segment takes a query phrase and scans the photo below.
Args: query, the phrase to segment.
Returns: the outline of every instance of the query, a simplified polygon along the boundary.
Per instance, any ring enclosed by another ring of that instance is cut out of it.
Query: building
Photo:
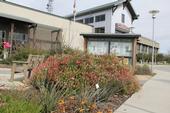
[[[139,44],[138,39],[141,35],[135,34],[130,33],[130,28],[133,22],[138,16],[131,5],[129,0],[118,0],[118,1],[98,7],[92,9],[94,10],[83,11],[83,13],[77,13],[77,22],[55,15],[44,12],[30,8],[5,1],[0,1],[0,8],[1,6],[0,15],[0,41],[10,41],[13,47],[9,50],[11,54],[15,47],[27,44],[30,46],[37,48],[49,50],[56,50],[65,46],[84,51],[88,51],[89,53],[93,53],[98,55],[109,54],[114,54],[122,58],[126,59],[126,61],[134,66],[136,62],[137,44]],[[87,19],[88,14],[93,15],[93,19]],[[80,23],[80,19],[83,19],[83,23]],[[146,45],[141,40],[141,44]],[[86,18],[83,17],[84,14],[86,14]],[[90,22],[93,20],[95,23]]]
[[[93,32],[96,33],[130,33],[130,29],[134,20],[138,19],[138,16],[134,10],[130,2],[130,0],[117,0],[117,1],[99,6],[82,11],[78,12],[76,15],[76,21],[79,22],[91,25],[93,26]],[[73,20],[74,16],[73,15],[69,15],[65,17],[72,20]]]
[[[71,21],[62,17],[44,12],[27,7],[23,6],[13,3],[5,1],[0,1],[0,41],[9,41],[12,45],[12,50],[11,48],[10,53],[16,46],[20,46],[24,44],[29,44],[29,46],[48,50],[53,49],[55,50],[60,47],[64,46],[68,46],[72,48],[83,50],[84,50],[83,43],[84,45],[84,40],[83,36],[80,36],[81,33],[92,33],[92,27],[84,24]]]
[[[159,53],[160,44],[157,42],[147,38],[143,37],[139,37],[137,44],[137,53],[150,54],[152,54],[153,48],[152,46],[154,42],[154,46],[155,54]]]
[[[133,32],[132,30],[133,26],[133,21],[138,19],[138,16],[133,8],[133,7],[130,2],[132,1],[130,0],[117,0],[117,1],[99,6],[82,11],[78,12],[76,16],[76,21],[79,22],[93,26],[93,33],[102,33],[106,34],[105,37],[108,34],[112,34],[114,37],[117,33],[118,37],[120,34],[125,34],[122,36],[127,37],[132,36]],[[156,42],[142,36],[141,37],[137,37],[139,38],[137,42],[136,51],[135,53],[144,53],[148,54],[151,53],[152,49],[152,43],[155,43],[155,53],[158,53],[159,49],[159,43]],[[92,53],[99,54],[100,54],[100,52],[98,53],[94,50],[94,52],[92,52],[90,48],[90,51],[89,49],[92,44],[90,41],[87,46],[87,50],[91,52]],[[93,45],[95,44],[97,49],[97,47],[102,48],[103,46],[99,44],[100,39],[99,37],[98,40],[98,45],[96,41]],[[123,49],[121,48],[127,44],[121,46],[117,46],[117,43],[115,43],[114,47],[119,47],[116,49],[120,49],[119,51]],[[69,15],[65,17],[72,20],[73,19],[73,15]],[[115,54],[120,53],[116,51]],[[121,37],[118,38],[120,38],[119,41],[121,40]],[[97,36],[101,37],[99,35],[99,34]],[[97,46],[99,45],[101,46],[99,47]],[[123,40],[122,45],[124,42]]]

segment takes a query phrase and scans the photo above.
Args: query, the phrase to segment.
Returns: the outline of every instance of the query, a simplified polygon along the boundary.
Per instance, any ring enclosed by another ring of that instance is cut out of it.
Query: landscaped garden
[[[133,70],[127,65],[122,64],[121,60],[114,56],[98,56],[92,55],[75,50],[70,49],[66,48],[61,53],[57,53],[53,55],[48,54],[44,62],[37,67],[32,70],[32,75],[27,83],[27,84],[31,85],[29,89],[21,91],[0,91],[0,113],[63,113],[111,113],[121,105],[126,100],[134,93],[139,90],[139,86],[138,82],[134,76]],[[27,58],[29,53],[30,52],[26,52],[24,57]],[[12,59],[17,58],[13,56]]]

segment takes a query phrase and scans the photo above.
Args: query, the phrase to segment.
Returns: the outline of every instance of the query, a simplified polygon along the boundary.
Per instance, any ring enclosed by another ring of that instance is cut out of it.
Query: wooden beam
[[[14,29],[15,25],[13,24],[15,23],[11,23],[11,27],[10,38],[10,45],[11,43],[10,52],[10,57],[12,54],[13,41]]]

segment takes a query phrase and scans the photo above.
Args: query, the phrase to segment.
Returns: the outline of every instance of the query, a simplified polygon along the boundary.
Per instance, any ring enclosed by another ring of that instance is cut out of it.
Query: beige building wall
[[[150,39],[143,37],[139,37],[137,44],[137,50],[136,48],[137,52],[138,53],[142,53],[151,54],[153,50],[152,48],[153,44],[154,41],[154,43],[155,53],[159,53],[160,45],[159,43]]]
[[[143,37],[139,37],[138,42],[138,43],[150,46],[152,46],[152,45],[154,41],[154,45],[156,48],[160,48],[160,44],[157,42],[147,38]]]
[[[12,3],[4,2],[0,2],[0,13],[5,14],[22,18],[25,18],[30,20],[37,24],[43,24],[43,25],[55,27],[59,29],[62,29],[62,34],[60,38],[62,38],[63,45],[66,45],[76,49],[84,50],[84,38],[79,34],[84,33],[92,33],[92,27],[90,26],[79,23],[74,22],[57,16],[41,12],[42,11],[36,11],[29,8],[26,8]],[[50,31],[43,30],[43,28],[38,28],[36,36],[38,39],[49,40],[50,37],[48,37]]]

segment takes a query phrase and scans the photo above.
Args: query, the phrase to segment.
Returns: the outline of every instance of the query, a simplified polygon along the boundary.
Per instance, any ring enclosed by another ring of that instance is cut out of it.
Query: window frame
[[[85,18],[85,22],[83,23],[87,24],[94,23],[94,17],[87,17],[89,18]]]
[[[106,27],[99,27],[95,28],[95,33],[105,33],[105,28]],[[97,30],[101,30],[102,31],[101,28],[102,30],[103,28],[104,32],[100,32],[101,31],[97,32],[96,32]]]
[[[95,16],[95,22],[101,22],[106,20],[106,15],[104,14],[99,15]]]

